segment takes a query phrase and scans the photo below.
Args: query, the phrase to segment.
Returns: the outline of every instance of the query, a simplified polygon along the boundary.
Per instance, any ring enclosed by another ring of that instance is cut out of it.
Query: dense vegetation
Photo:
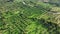
[[[48,15],[48,13],[51,9],[53,6],[49,4],[41,3],[43,2],[39,3],[36,3],[31,1],[27,2],[28,1],[18,2],[14,1],[16,2],[14,2],[10,0],[11,1],[5,1],[0,3],[0,34],[60,34],[60,30],[58,25],[48,20],[51,20],[49,19],[53,17],[50,17],[53,15],[49,16],[51,15]]]

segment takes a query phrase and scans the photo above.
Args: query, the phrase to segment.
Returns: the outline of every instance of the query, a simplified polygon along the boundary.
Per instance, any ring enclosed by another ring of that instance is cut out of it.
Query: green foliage
[[[12,2],[11,4],[10,3],[5,3],[4,6],[1,7],[0,8],[2,8],[2,9],[0,9],[1,11],[0,11],[1,13],[0,13],[1,15],[0,16],[2,17],[0,18],[0,23],[1,23],[1,25],[0,25],[1,28],[0,28],[0,30],[2,30],[2,34],[50,34],[50,33],[53,34],[53,32],[54,32],[54,34],[55,34],[56,31],[55,32],[53,31],[51,33],[48,27],[46,27],[48,24],[47,24],[48,23],[46,19],[47,19],[51,17],[48,17],[47,12],[48,12],[48,9],[50,10],[51,6],[48,4],[47,6],[46,4],[43,3],[37,4],[37,3],[31,3],[31,2],[28,2],[28,5],[26,1],[26,4],[23,4],[23,2]],[[46,23],[44,22],[46,20]],[[54,28],[56,29],[54,25]],[[42,20],[41,18],[43,18]],[[29,5],[29,4],[31,4]],[[34,6],[32,7],[32,6]],[[2,23],[4,23],[2,24]],[[30,6],[31,5],[31,6]],[[46,15],[45,15],[46,14]],[[5,24],[5,25],[4,25]],[[52,29],[51,30],[52,30]]]

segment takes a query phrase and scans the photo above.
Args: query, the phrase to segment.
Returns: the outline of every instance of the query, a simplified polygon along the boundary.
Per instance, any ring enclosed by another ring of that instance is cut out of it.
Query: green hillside
[[[0,3],[0,34],[60,34],[60,30],[58,25],[55,23],[54,23],[49,19],[53,17],[50,17],[53,15],[48,15],[48,12],[51,10],[53,6],[49,4],[47,4],[40,2],[42,3],[37,3],[30,1],[21,1],[20,3],[19,0],[17,0],[18,2],[14,1],[16,2],[12,1],[5,1]]]

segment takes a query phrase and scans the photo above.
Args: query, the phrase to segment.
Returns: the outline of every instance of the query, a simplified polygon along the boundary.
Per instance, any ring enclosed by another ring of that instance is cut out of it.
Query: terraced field
[[[27,2],[26,1],[22,2],[7,2],[0,5],[0,34],[60,34],[60,29],[58,28],[60,28],[57,24],[47,20],[50,20],[51,17],[52,19],[52,17],[48,15],[48,12],[51,10],[52,6],[53,5],[42,3],[36,3],[29,1],[31,2]]]

